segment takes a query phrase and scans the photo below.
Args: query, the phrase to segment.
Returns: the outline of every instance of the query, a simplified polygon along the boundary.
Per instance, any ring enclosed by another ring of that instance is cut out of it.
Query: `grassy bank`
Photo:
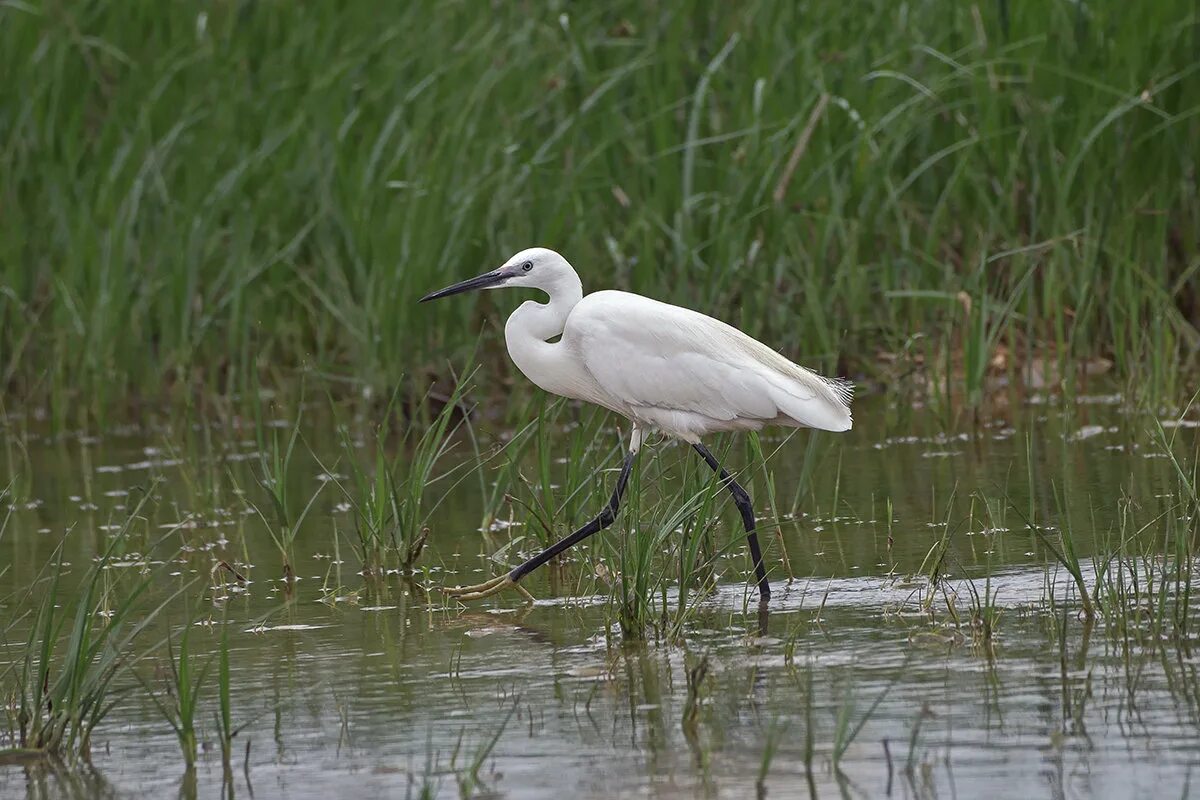
[[[1200,24],[1195,3],[833,2],[527,4],[407,2],[379,16],[376,4],[0,2],[0,377],[13,403],[48,402],[60,414],[124,409],[128,399],[229,392],[276,383],[302,367],[381,390],[465,356],[483,330],[486,347],[497,344],[502,303],[489,298],[417,307],[423,292],[493,265],[519,247],[541,242],[566,252],[591,288],[616,286],[651,293],[719,315],[809,363],[870,377],[888,362],[953,372],[956,388],[978,401],[988,372],[1041,362],[1071,366],[1105,357],[1125,379],[1174,397],[1185,393],[1200,320],[1200,205],[1196,171],[1200,123]]]

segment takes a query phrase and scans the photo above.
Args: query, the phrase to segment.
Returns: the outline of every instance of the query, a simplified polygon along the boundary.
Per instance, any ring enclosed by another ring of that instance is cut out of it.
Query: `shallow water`
[[[640,643],[622,637],[605,577],[618,570],[617,548],[652,504],[630,503],[625,519],[566,565],[532,575],[533,608],[506,594],[464,607],[422,593],[396,576],[364,582],[344,535],[353,525],[337,491],[323,491],[297,543],[299,580],[290,599],[281,587],[277,556],[261,524],[222,475],[247,463],[256,443],[230,434],[199,449],[180,443],[189,436],[129,430],[95,436],[31,437],[27,456],[9,457],[10,470],[26,477],[0,542],[0,598],[30,586],[64,535],[69,582],[100,551],[140,488],[154,485],[155,497],[112,570],[143,570],[140,548],[162,534],[185,552],[153,572],[160,591],[198,579],[188,592],[196,648],[212,651],[221,625],[229,625],[237,740],[232,774],[225,777],[213,737],[211,685],[200,725],[208,748],[189,777],[170,729],[137,682],[96,732],[91,767],[0,766],[0,796],[274,796],[460,796],[476,761],[475,794],[512,797],[609,796],[1181,797],[1200,793],[1200,685],[1191,627],[1152,629],[1153,607],[1124,629],[1111,619],[1084,624],[1072,580],[1021,520],[1030,512],[1053,533],[1069,525],[1090,586],[1097,577],[1090,555],[1111,551],[1122,530],[1138,530],[1142,568],[1162,563],[1167,531],[1192,525],[1178,503],[1175,468],[1151,439],[1152,417],[1124,409],[1116,396],[1096,396],[1065,409],[1052,402],[1027,404],[994,423],[945,429],[939,416],[868,398],[856,405],[858,426],[845,437],[822,436],[814,459],[806,461],[807,433],[795,436],[770,457],[783,538],[796,578],[788,582],[774,535],[765,536],[776,594],[761,615],[745,582],[746,562],[733,509],[726,502],[715,534],[731,551],[717,563],[718,590],[699,598],[677,637],[653,628]],[[454,583],[483,580],[501,567],[486,557],[529,526],[482,536],[479,481],[463,480],[433,514],[423,580]],[[660,443],[643,454],[637,491],[658,495],[686,466],[688,451]],[[325,466],[338,473],[332,425],[311,421],[304,435]],[[987,593],[998,622],[990,645],[970,622],[973,592]],[[949,531],[940,584],[914,576]],[[0,657],[0,670],[20,656],[25,630],[18,621]],[[317,489],[323,472],[313,461],[294,477],[303,497]],[[705,663],[697,712],[688,718],[689,672]],[[252,579],[244,589],[210,571],[221,558]],[[761,476],[751,470],[764,529],[773,524]],[[177,603],[155,629],[181,628],[190,613]],[[156,685],[162,656],[152,655],[138,669]],[[1189,458],[1194,437],[1185,426],[1175,449]],[[525,539],[503,555],[508,566],[533,545]],[[25,607],[18,594],[0,609],[7,619]],[[806,476],[812,485],[792,511],[795,488]],[[602,502],[606,472],[587,502]],[[516,505],[513,522],[531,521]],[[730,464],[746,463],[735,447]]]

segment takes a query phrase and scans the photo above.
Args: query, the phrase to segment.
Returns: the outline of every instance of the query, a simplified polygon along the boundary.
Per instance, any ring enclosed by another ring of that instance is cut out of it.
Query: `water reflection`
[[[2,597],[38,573],[68,527],[65,557],[77,575],[109,537],[134,481],[158,470],[160,500],[143,522],[146,536],[120,560],[122,570],[143,570],[150,540],[164,530],[187,551],[163,570],[210,585],[194,636],[198,647],[211,653],[223,629],[230,631],[233,705],[239,732],[232,764],[223,764],[211,720],[211,687],[204,703],[201,762],[186,774],[171,732],[135,682],[130,684],[93,742],[93,763],[70,768],[48,761],[0,764],[0,796],[320,797],[341,794],[486,794],[517,797],[702,795],[716,797],[1183,796],[1200,756],[1200,690],[1195,653],[1195,611],[1176,602],[1175,560],[1152,554],[1187,515],[1172,497],[1177,475],[1133,432],[1139,422],[1104,405],[1079,416],[1038,407],[1043,419],[948,435],[927,419],[902,435],[870,423],[826,452],[805,489],[763,510],[765,531],[777,515],[796,580],[778,578],[772,603],[760,609],[743,578],[747,566],[740,548],[712,566],[716,590],[698,595],[681,631],[657,625],[641,643],[622,640],[608,582],[595,576],[599,562],[614,576],[613,552],[598,544],[532,582],[538,604],[456,606],[422,587],[497,570],[493,556],[509,532],[480,537],[476,487],[462,486],[433,519],[426,573],[362,578],[345,554],[346,512],[331,498],[297,540],[299,582],[284,592],[269,541],[247,521],[229,487],[200,489],[142,446],[88,445],[90,463],[129,468],[80,474],[79,460],[61,447],[30,450],[39,480],[0,542]],[[1119,527],[1120,496],[1134,495],[1142,521],[1164,516],[1145,538],[1150,561],[1082,563],[1082,581],[1096,587],[1123,568],[1154,579],[1154,590],[1125,613],[1080,619],[1075,583],[1023,526],[1013,506],[1053,528],[1074,517],[1080,553],[1096,553]],[[945,538],[947,567],[935,585],[913,577]],[[798,440],[776,457],[775,487],[796,485],[789,457],[807,446]],[[26,631],[17,626],[3,644],[1,672],[19,655]],[[186,624],[178,612],[163,620],[154,636]],[[675,474],[671,448],[662,447],[662,475]],[[675,586],[664,597],[670,610],[679,602]],[[727,534],[741,539],[731,508]]]

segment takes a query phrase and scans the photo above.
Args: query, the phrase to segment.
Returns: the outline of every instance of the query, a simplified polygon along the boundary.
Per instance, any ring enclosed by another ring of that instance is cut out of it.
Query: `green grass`
[[[458,472],[464,472],[462,463],[454,470],[436,475],[434,471],[451,447],[465,384],[459,384],[436,415],[404,427],[398,444],[393,441],[393,430],[397,425],[390,405],[381,422],[374,427],[373,464],[364,464],[348,425],[340,425],[341,445],[351,477],[345,484],[336,476],[332,479],[341,489],[353,510],[355,537],[352,541],[366,574],[380,576],[393,564],[410,574],[421,555],[429,536],[428,516],[446,496],[428,504],[432,486]],[[327,475],[334,475],[334,466],[325,467]],[[467,462],[466,467],[483,467]]]
[[[1007,369],[1043,356],[1052,374],[1104,355],[1130,384],[1169,398],[1183,393],[1197,340],[1200,207],[1194,143],[1200,136],[1200,60],[1195,3],[984,2],[969,4],[763,0],[740,4],[611,2],[567,7],[414,2],[380,12],[376,4],[63,4],[24,0],[0,7],[0,384],[24,402],[49,402],[57,420],[122,413],[131,400],[245,394],[307,371],[376,396],[481,344],[487,361],[500,343],[499,315],[513,303],[496,295],[418,307],[415,298],[535,242],[560,248],[581,269],[587,288],[628,287],[715,313],[807,363],[832,371],[874,374],[880,350],[947,380],[954,396],[981,403],[992,357],[1008,354]],[[507,381],[512,369],[501,360],[490,377]]]
[[[259,443],[258,457],[259,465],[256,479],[270,500],[270,518],[256,506],[253,506],[280,555],[284,579],[289,587],[295,577],[293,564],[296,557],[294,547],[295,538],[321,492],[324,482],[310,495],[301,509],[295,501],[293,485],[294,461],[300,436],[302,418],[298,412],[295,423],[282,435],[279,427],[259,419],[256,429]],[[269,441],[266,433],[269,426]]]
[[[220,644],[218,655],[218,710],[215,716],[215,726],[220,744],[223,768],[228,782],[228,775],[231,769],[233,741],[243,726],[235,726],[233,719],[233,709],[231,697],[231,681],[229,649],[228,619],[224,619],[222,626]]]
[[[182,588],[155,605],[145,599],[156,575],[113,581],[107,571],[130,528],[145,506],[151,492],[142,496],[108,546],[95,558],[76,588],[64,589],[62,550],[29,585],[27,601],[30,609],[27,636],[20,660],[0,675],[0,685],[6,696],[13,698],[18,728],[14,748],[0,750],[0,762],[19,756],[48,757],[64,761],[90,757],[92,733],[124,694],[113,680],[137,661],[136,640],[170,602],[177,599]]]
[[[197,758],[198,746],[196,723],[200,697],[212,664],[211,657],[198,665],[189,645],[193,621],[187,620],[179,636],[178,648],[174,646],[170,630],[167,635],[167,658],[169,674],[164,682],[163,698],[156,694],[149,682],[143,680],[143,686],[156,707],[175,733],[187,770],[193,769]],[[227,672],[228,667],[227,660],[223,658],[222,668]],[[223,683],[227,683],[226,676],[222,675]]]

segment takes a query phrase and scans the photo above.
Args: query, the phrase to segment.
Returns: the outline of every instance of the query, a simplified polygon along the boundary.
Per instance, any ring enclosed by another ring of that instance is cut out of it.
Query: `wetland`
[[[1195,528],[1195,415],[1134,409],[1117,393],[1073,397],[1030,396],[990,422],[949,427],[938,413],[869,395],[855,406],[860,423],[846,435],[803,433],[719,442],[755,500],[775,595],[759,609],[735,508],[686,446],[651,441],[638,459],[628,507],[614,526],[525,579],[536,603],[505,593],[471,605],[448,601],[436,587],[479,580],[514,564],[602,504],[620,461],[616,419],[559,401],[537,409],[541,425],[486,431],[452,402],[409,421],[396,411],[315,403],[274,416],[43,435],[34,420],[7,418],[10,467],[0,551],[4,636],[0,667],[7,730],[0,741],[1,796],[325,796],[350,786],[391,796],[830,796],[1188,796],[1200,748],[1200,702],[1192,580]]]

